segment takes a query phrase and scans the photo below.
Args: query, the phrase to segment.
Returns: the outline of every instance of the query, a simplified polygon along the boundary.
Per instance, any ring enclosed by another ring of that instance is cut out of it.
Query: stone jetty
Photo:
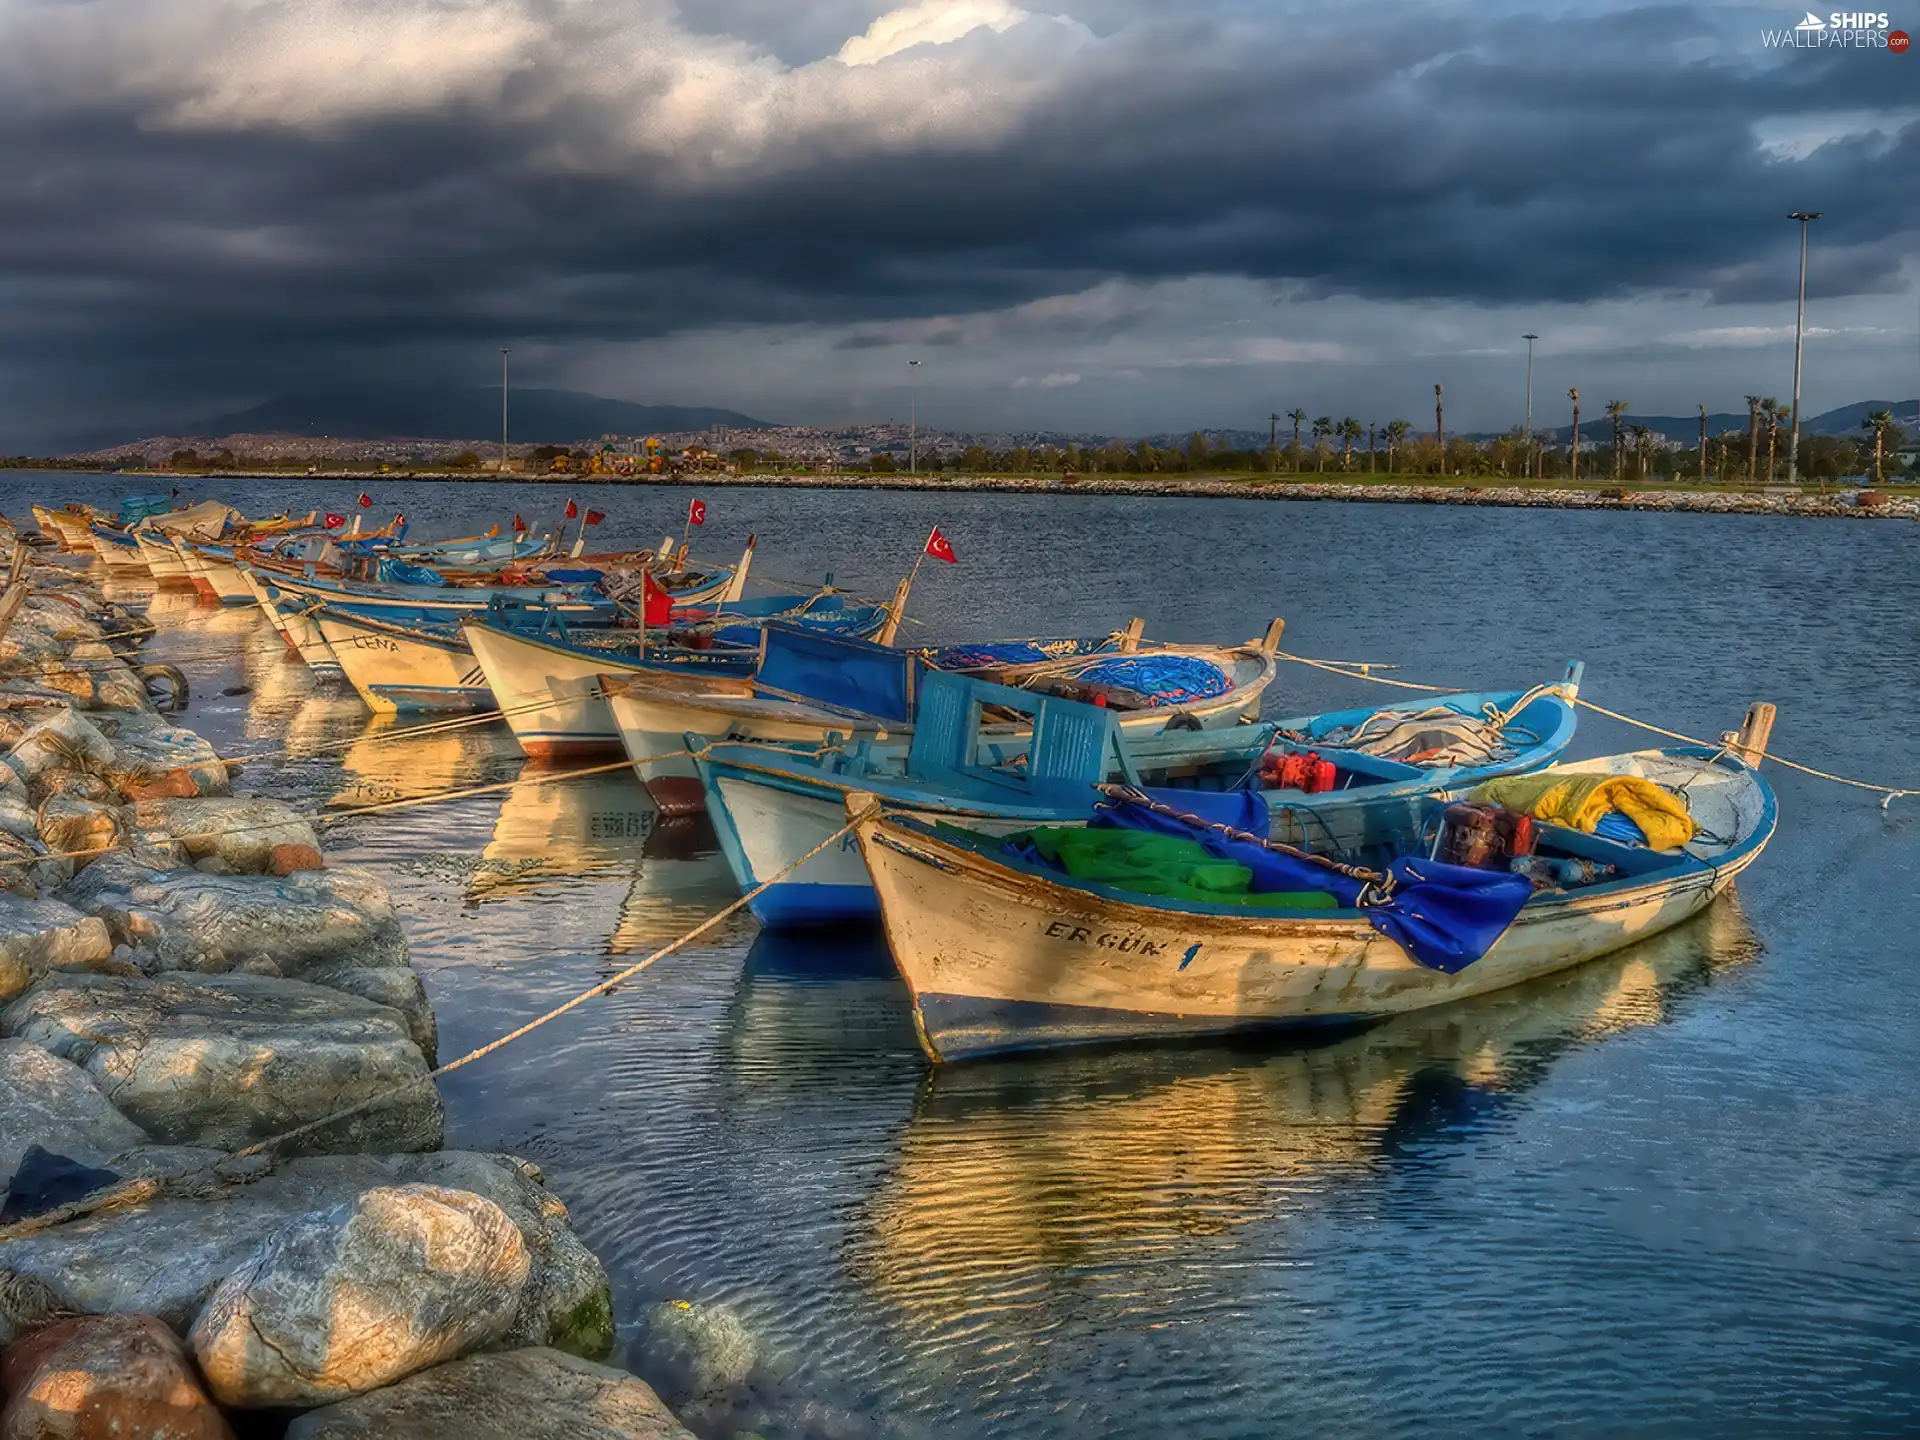
[[[443,1109],[431,1081],[437,1027],[389,896],[375,877],[330,863],[310,823],[284,804],[233,794],[233,776],[212,746],[156,708],[186,683],[139,659],[146,628],[74,569],[39,562],[15,542],[0,610],[0,1173],[10,1177],[0,1231],[0,1434],[8,1437],[428,1436],[487,1437],[687,1435],[646,1384],[602,1362],[615,1342],[609,1282],[535,1165],[508,1155],[442,1150]]]

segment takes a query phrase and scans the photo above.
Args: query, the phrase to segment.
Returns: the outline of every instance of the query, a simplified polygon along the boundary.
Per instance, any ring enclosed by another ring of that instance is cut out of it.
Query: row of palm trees
[[[1408,421],[1395,419],[1383,425],[1364,424],[1354,417],[1333,418],[1323,415],[1310,422],[1319,472],[1324,473],[1331,439],[1341,443],[1341,470],[1350,470],[1354,445],[1365,436],[1370,470],[1378,439],[1385,441],[1388,474],[1393,472],[1395,455],[1412,429]],[[1748,395],[1749,420],[1745,483],[1755,484],[1761,475],[1760,446],[1763,427],[1765,434],[1765,484],[1775,483],[1780,429],[1792,426],[1792,408],[1771,397]],[[1611,427],[1611,473],[1616,484],[1625,479],[1629,453],[1638,456],[1640,476],[1647,475],[1655,436],[1648,427],[1627,424],[1628,401],[1614,399],[1603,406]],[[1860,426],[1872,435],[1874,484],[1883,481],[1886,450],[1898,431],[1891,411],[1882,409],[1867,416]],[[1570,481],[1578,481],[1581,443],[1581,410],[1579,389],[1568,389],[1573,419],[1568,448]],[[1443,384],[1435,383],[1435,443],[1442,476],[1447,473]],[[1709,447],[1707,407],[1700,403],[1698,451],[1700,480],[1704,483],[1708,475]],[[1528,452],[1525,463],[1527,473],[1544,479],[1544,449],[1531,435],[1525,437]],[[1293,429],[1292,454],[1299,456],[1307,411],[1297,408],[1285,413]]]

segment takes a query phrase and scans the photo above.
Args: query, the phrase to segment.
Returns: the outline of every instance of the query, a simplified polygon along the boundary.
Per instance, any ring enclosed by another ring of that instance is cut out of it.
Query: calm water
[[[446,1083],[451,1144],[516,1151],[540,1162],[613,1275],[626,1361],[673,1391],[687,1382],[648,1321],[661,1300],[689,1299],[730,1336],[726,1388],[695,1413],[708,1434],[1247,1436],[1286,1433],[1911,1433],[1920,1423],[1920,799],[1892,805],[1783,770],[1779,837],[1736,895],[1687,928],[1554,981],[1311,1048],[1201,1048],[1034,1060],[931,1073],[914,1046],[904,997],[871,937],[785,942],[741,919],[601,1001]],[[1901,524],[1396,507],[716,490],[698,551],[716,559],[758,532],[757,570],[884,594],[937,521],[962,562],[922,568],[916,639],[1109,629],[1140,613],[1157,636],[1240,639],[1282,614],[1298,653],[1403,663],[1407,677],[1469,688],[1525,685],[1584,658],[1590,698],[1692,734],[1719,734],[1756,698],[1779,703],[1779,752],[1882,783],[1920,784],[1920,530]],[[391,883],[453,1057],[680,934],[733,896],[708,836],[653,829],[637,791],[618,776],[537,785],[333,826],[340,859],[374,868]],[[245,787],[312,803],[361,803],[517,776],[523,764],[504,731],[398,740],[346,691],[316,687],[257,616],[158,596],[163,650],[196,681],[190,722],[234,751],[280,754],[245,771]],[[550,488],[376,486],[430,535],[558,508]],[[677,527],[690,491],[592,488],[608,543],[641,544]],[[1292,666],[1269,704],[1294,712],[1366,703],[1387,691]],[[116,498],[122,481],[12,475],[4,501]],[[259,483],[244,492],[249,510],[347,504],[359,486]],[[1637,747],[1637,733],[1587,715],[1576,754]]]

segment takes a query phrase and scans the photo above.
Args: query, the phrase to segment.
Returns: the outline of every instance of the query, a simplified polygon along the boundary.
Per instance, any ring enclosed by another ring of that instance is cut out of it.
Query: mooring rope
[[[1790,760],[1763,748],[1759,756],[1782,767],[1835,783],[1881,795],[1883,810],[1896,798],[1920,796],[1920,789],[1882,785],[1847,777]],[[1352,678],[1428,693],[1451,693],[1444,687],[1392,679],[1345,667],[1349,662],[1335,662],[1315,659],[1278,651],[1276,657]],[[1575,699],[1574,704],[1616,721],[1671,739],[1708,748],[1724,747],[1726,740],[1712,741],[1678,732],[1599,705],[1582,696]]]
[[[840,840],[880,808],[877,803],[861,811],[803,855],[673,941],[515,1029],[421,1075],[334,1112],[239,1149],[206,1166],[167,1177],[148,1177],[108,1186],[48,1212],[0,1228],[0,1244],[57,1227],[100,1211],[144,1203],[171,1186],[209,1173],[225,1185],[245,1183],[249,1176],[221,1176],[221,1166],[271,1153],[291,1141],[386,1104],[480,1060],[617,987],[696,940]]]

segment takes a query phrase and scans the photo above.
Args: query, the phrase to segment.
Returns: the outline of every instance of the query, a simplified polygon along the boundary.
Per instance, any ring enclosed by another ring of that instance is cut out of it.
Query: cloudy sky
[[[1740,408],[1743,392],[1790,395],[1796,232],[1787,210],[1820,208],[1811,278],[1807,409],[1920,389],[1920,56],[1881,49],[1772,51],[1761,38],[1803,17],[1789,5],[1058,0],[1059,12],[990,0],[519,0],[0,0],[0,452],[73,430],[211,414],[322,380],[487,384],[511,344],[520,380],[643,401],[724,405],[780,421],[828,424],[905,416],[907,359],[920,358],[922,421],[945,427],[1140,431],[1263,424],[1270,409],[1421,419],[1442,380],[1452,422],[1471,429],[1517,423],[1524,400],[1524,331],[1538,331],[1537,413],[1560,421],[1567,386],[1650,413]],[[1890,23],[1920,31],[1920,2]]]

